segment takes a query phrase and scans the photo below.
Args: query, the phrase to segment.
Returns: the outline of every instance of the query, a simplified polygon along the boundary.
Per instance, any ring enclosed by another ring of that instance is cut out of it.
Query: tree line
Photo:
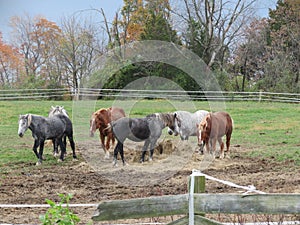
[[[13,31],[10,36],[10,43],[5,43],[0,32],[0,89],[19,88],[69,88],[75,91],[82,86],[83,82],[86,78],[96,74],[100,76],[96,63],[100,56],[110,51],[137,41],[150,40],[157,40],[170,42],[188,49],[200,57],[214,73],[222,89],[226,91],[247,91],[300,92],[299,76],[300,60],[300,0],[278,0],[275,10],[269,10],[268,18],[255,18],[254,13],[254,5],[256,1],[242,0],[232,1],[210,0],[183,0],[179,1],[159,0],[123,0],[123,7],[116,12],[113,20],[109,21],[103,9],[91,9],[85,12],[62,18],[59,25],[41,16],[31,17],[27,15],[11,17],[10,24]],[[153,61],[129,63],[121,69],[116,72],[100,86],[107,88],[122,88],[135,79],[148,76],[157,76],[169,79],[181,86],[185,90],[199,90],[199,87],[192,78],[179,69],[169,65]],[[86,16],[93,11],[101,19],[102,23],[96,23]],[[115,51],[115,57],[122,53]]]

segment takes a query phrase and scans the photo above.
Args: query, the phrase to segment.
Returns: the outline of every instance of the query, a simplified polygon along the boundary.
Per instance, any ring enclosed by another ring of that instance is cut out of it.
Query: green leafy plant
[[[58,194],[61,200],[58,204],[48,199],[46,199],[47,204],[51,205],[50,206],[45,215],[40,215],[40,219],[43,225],[52,225],[56,224],[61,225],[74,225],[79,223],[80,221],[79,217],[70,211],[69,206],[69,202],[72,197],[72,194],[68,194],[66,195],[62,194]]]

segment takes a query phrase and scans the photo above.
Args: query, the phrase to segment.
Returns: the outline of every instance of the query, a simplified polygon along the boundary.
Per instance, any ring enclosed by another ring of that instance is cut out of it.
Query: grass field
[[[294,162],[296,166],[300,166],[300,105],[296,104],[253,102],[226,102],[226,111],[230,113],[234,121],[235,126],[232,138],[232,145],[241,146],[242,148],[251,149],[248,154],[252,157],[269,158],[279,161],[289,160]],[[90,108],[85,107],[83,103],[74,103],[71,101],[0,101],[0,167],[1,173],[12,171],[16,168],[29,167],[34,166],[36,160],[32,150],[33,139],[29,130],[22,139],[18,137],[17,133],[18,127],[18,118],[19,114],[32,113],[47,116],[49,110],[52,105],[63,105],[70,115],[74,115],[74,109],[79,106],[82,106],[82,112],[86,114],[81,124],[88,129],[90,113],[99,108],[112,106],[113,101],[99,101],[88,104]],[[130,106],[129,116],[134,117],[139,117],[156,112],[169,112],[177,110],[187,110],[192,109],[190,105],[183,102],[170,102],[163,100],[141,100],[143,101],[122,102],[124,107]],[[192,102],[194,108],[200,109],[211,110],[207,102]],[[47,165],[49,166],[57,161],[52,157],[48,157]],[[49,146],[45,151],[45,156],[50,155],[52,151]]]

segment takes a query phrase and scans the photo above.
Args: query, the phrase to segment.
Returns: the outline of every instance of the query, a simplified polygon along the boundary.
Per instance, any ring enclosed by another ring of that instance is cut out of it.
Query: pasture
[[[183,164],[173,170],[168,167],[163,175],[161,166],[165,168],[181,162],[173,161],[163,164],[164,157],[168,158],[167,151],[161,159],[157,153],[153,163],[146,162],[142,165],[135,162],[133,153],[129,150],[125,151],[125,157],[132,159],[128,166],[112,169],[112,156],[110,160],[104,160],[104,153],[101,149],[97,130],[94,138],[88,138],[89,120],[81,120],[79,126],[82,130],[75,130],[75,140],[79,161],[72,161],[70,146],[68,146],[66,160],[60,164],[52,155],[52,146],[45,147],[44,154],[46,159],[41,166],[35,166],[36,159],[32,149],[33,139],[29,130],[22,139],[17,136],[19,114],[31,113],[46,116],[51,106],[63,105],[72,118],[74,114],[74,103],[70,101],[0,101],[0,204],[43,204],[45,199],[59,200],[57,193],[71,193],[75,195],[71,203],[97,203],[102,200],[144,197],[159,195],[187,193],[187,178],[193,169],[203,162],[203,157],[193,151],[197,145],[196,140],[191,139],[188,146],[182,142],[176,142],[179,137],[168,136],[166,129],[163,130],[163,141],[170,140],[175,143],[178,151],[173,152],[175,160],[177,152],[183,160]],[[234,121],[234,127],[231,143],[231,158],[222,160],[217,159],[209,164],[203,171],[212,176],[242,185],[248,185],[252,184],[259,190],[269,193],[300,193],[300,105],[296,104],[256,102],[226,102],[226,111],[230,113]],[[39,214],[43,213],[46,209],[8,209],[0,208],[0,223],[39,223]],[[162,100],[143,100],[135,102],[129,114],[130,117],[141,117],[156,112],[169,112],[174,111],[174,105]],[[207,181],[207,193],[223,193],[240,191],[220,184]],[[84,224],[88,222],[94,210],[75,209]],[[95,109],[112,106],[113,101],[96,101]],[[193,102],[197,109],[210,110],[208,102]],[[85,109],[82,113],[88,113],[88,119],[94,109]],[[183,102],[178,102],[182,110],[185,110]],[[180,152],[180,147],[187,151],[187,155]],[[127,147],[140,147],[129,143]],[[144,174],[150,170],[154,175],[150,174]]]

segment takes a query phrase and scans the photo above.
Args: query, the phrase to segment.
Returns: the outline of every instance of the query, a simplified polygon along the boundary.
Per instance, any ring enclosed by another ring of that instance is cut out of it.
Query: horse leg
[[[211,153],[210,152],[210,142],[212,141],[208,140],[205,140],[204,142],[205,144],[205,149],[206,147],[205,152],[207,154]]]
[[[74,140],[72,135],[69,135],[68,137],[72,151],[73,155],[73,159],[76,160],[77,158],[75,151],[75,145]],[[65,146],[66,148],[66,145]]]
[[[60,159],[57,161],[59,162],[64,160],[64,156],[66,153],[66,149],[63,141],[62,138],[57,138],[57,141],[59,145],[61,150]]]
[[[110,147],[114,148],[115,146],[115,138],[113,134],[111,133],[112,146]]]
[[[105,138],[104,133],[103,135],[100,131],[100,139],[102,147],[104,151],[105,155],[104,159],[107,159],[107,151],[105,145]]]
[[[52,139],[53,145],[53,153],[54,157],[57,157],[58,155],[58,145],[55,139]]]
[[[120,152],[121,157],[123,164],[124,167],[126,164],[124,157],[124,153],[123,144],[119,145],[121,146],[119,150]]]
[[[63,141],[65,148],[66,150],[67,145],[67,137],[68,136],[64,135],[64,143]],[[65,154],[67,154],[67,153],[65,149]]]
[[[114,150],[114,153],[113,166],[117,166],[117,156],[119,151],[121,151],[121,147],[123,152],[123,145],[119,140]]]
[[[230,150],[229,147],[230,149],[230,144],[231,134],[227,134],[226,137],[226,157],[229,158],[230,158]]]
[[[106,147],[105,145],[106,149],[106,152],[105,159],[109,159],[110,157],[110,151],[109,153],[110,148],[111,136],[111,134],[108,134],[107,136],[106,143]]]
[[[37,165],[38,165],[42,164],[43,156],[44,141],[46,140],[42,139],[41,138],[39,145],[38,161],[36,164]]]
[[[148,147],[150,143],[150,141],[148,140],[146,140],[142,149],[142,153],[140,161],[142,164],[144,161],[145,155]]]
[[[39,140],[35,139],[33,147],[33,150],[37,158],[39,159],[39,155],[37,151],[37,149],[39,145]]]
[[[149,161],[153,161],[153,157],[154,149],[156,141],[154,143],[153,141],[150,145],[150,152]]]
[[[211,142],[212,146],[211,153],[213,157],[214,158],[215,158],[216,146],[217,138],[212,138],[211,140],[212,144]]]
[[[224,144],[222,140],[222,137],[218,137],[218,142],[220,146],[220,157],[218,158],[223,159],[224,159]]]

